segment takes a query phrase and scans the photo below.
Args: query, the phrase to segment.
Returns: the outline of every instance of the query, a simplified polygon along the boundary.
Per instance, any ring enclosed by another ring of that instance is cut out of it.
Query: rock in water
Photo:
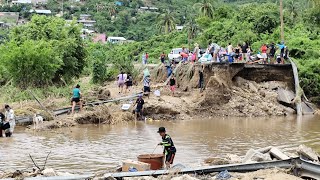
[[[45,177],[49,177],[56,176],[56,174],[54,170],[52,168],[48,168],[48,169],[43,170],[42,173]]]
[[[318,156],[319,158],[319,155],[309,147],[308,147],[304,145],[300,145],[298,148],[297,152],[298,154],[303,156],[313,161],[319,161]]]

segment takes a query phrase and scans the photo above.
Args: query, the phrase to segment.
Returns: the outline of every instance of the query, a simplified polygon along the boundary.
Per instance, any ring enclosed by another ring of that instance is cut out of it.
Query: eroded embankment
[[[293,113],[293,109],[281,105],[277,100],[277,88],[292,89],[293,85],[292,75],[292,71],[289,66],[251,66],[243,64],[223,64],[203,65],[205,66],[187,64],[189,65],[179,65],[175,72],[178,88],[182,93],[187,94],[189,99],[192,99],[193,104],[189,104],[191,110],[201,115],[238,116],[281,116]],[[162,65],[150,71],[151,73],[152,80],[162,84],[166,79],[166,69]],[[205,85],[205,89],[201,94],[198,89],[199,77],[199,70],[203,69]]]

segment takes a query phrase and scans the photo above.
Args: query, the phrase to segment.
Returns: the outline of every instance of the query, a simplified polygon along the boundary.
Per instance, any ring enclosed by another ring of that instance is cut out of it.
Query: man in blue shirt
[[[76,105],[78,104],[80,107],[80,113],[82,110],[82,102],[80,98],[81,98],[81,95],[80,86],[78,83],[75,88],[72,91],[73,96],[72,97],[72,114],[74,114],[74,110]]]
[[[281,43],[282,44],[277,44],[278,48],[279,46],[280,52],[281,64],[284,64],[284,60],[285,50],[286,47],[283,40]]]

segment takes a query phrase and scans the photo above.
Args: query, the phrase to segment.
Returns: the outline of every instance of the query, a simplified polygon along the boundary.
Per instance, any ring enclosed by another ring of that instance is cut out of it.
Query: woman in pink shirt
[[[263,44],[261,47],[261,54],[263,59],[263,63],[266,64],[267,62],[267,54],[268,46],[267,48],[266,44]]]

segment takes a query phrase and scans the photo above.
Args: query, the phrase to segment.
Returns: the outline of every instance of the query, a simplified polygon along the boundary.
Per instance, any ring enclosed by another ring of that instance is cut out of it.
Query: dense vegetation
[[[52,17],[46,17],[34,16],[30,23],[15,28],[10,31],[10,36],[0,31],[0,36],[7,36],[0,47],[0,84],[12,83],[23,88],[30,86],[41,87],[45,86],[67,84],[81,75],[91,75],[93,83],[100,83],[112,78],[121,70],[134,73],[132,63],[136,61],[140,62],[142,53],[149,52],[150,60],[157,63],[159,56],[162,52],[168,53],[173,48],[185,46],[192,49],[194,43],[199,43],[203,49],[212,41],[225,46],[230,42],[235,45],[247,41],[256,53],[259,49],[262,43],[280,42],[280,33],[279,6],[277,0],[161,0],[119,0],[122,4],[116,4],[114,0],[87,0],[82,2],[50,0],[46,7],[56,14],[61,13],[63,7],[63,18],[68,19],[78,18],[80,14],[91,14],[93,19],[97,21],[95,30],[100,33],[105,33],[109,36],[122,36],[135,42],[122,45],[103,44],[94,44],[90,42],[85,42],[79,37],[81,27],[72,22],[68,27],[63,19]],[[298,64],[300,72],[301,84],[307,95],[315,97],[319,96],[320,88],[320,5],[319,0],[284,0],[285,41],[290,50],[290,54]],[[29,18],[26,7],[14,7],[16,12],[25,13],[24,17]],[[159,10],[140,10],[141,6],[156,7]],[[175,25],[183,25],[184,29],[181,33],[175,30]],[[4,11],[11,7],[3,6]]]

